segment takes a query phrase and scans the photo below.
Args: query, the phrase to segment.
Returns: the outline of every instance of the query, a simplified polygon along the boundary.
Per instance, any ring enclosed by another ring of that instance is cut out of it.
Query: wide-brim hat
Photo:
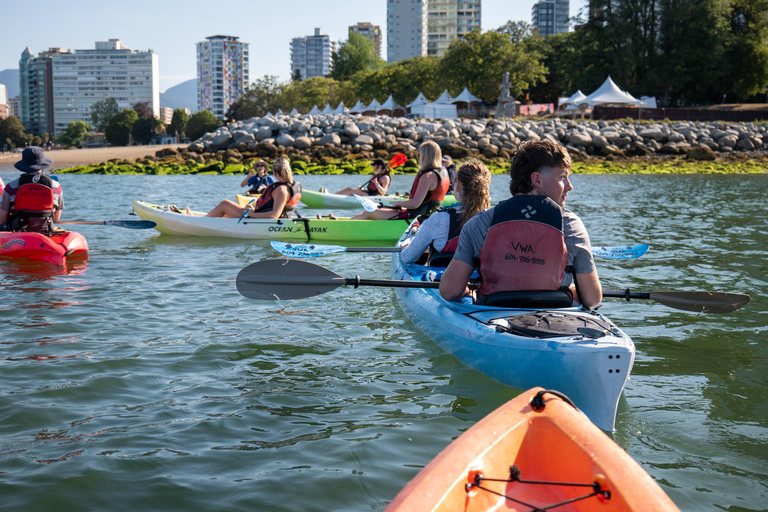
[[[452,164],[452,159],[451,157],[447,155],[443,155],[442,158],[442,162],[443,164],[448,165]]]
[[[50,169],[54,162],[49,158],[45,157],[43,149],[37,146],[31,146],[24,149],[22,153],[22,159],[14,164],[14,167],[23,172],[29,172],[44,171]]]
[[[264,165],[268,170],[270,166],[268,162],[262,159],[260,159],[254,163],[254,168],[259,165]]]
[[[372,161],[372,166],[377,166],[386,167],[386,164],[384,160],[383,159],[377,158]]]

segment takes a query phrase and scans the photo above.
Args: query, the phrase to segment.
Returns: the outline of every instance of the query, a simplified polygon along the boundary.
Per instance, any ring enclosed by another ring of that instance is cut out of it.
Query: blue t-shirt
[[[268,186],[277,180],[271,175],[266,175],[262,177],[256,174],[248,178],[247,184],[254,190],[258,189],[261,185]]]

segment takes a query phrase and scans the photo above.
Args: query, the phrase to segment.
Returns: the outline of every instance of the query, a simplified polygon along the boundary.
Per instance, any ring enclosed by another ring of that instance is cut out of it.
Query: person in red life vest
[[[408,200],[395,202],[393,207],[382,207],[372,212],[364,211],[350,219],[354,220],[377,220],[412,219],[420,215],[434,212],[440,207],[450,185],[449,179],[446,171],[442,166],[442,156],[440,148],[434,141],[427,141],[420,146],[419,153],[421,169],[414,180]]]
[[[491,179],[491,173],[483,163],[478,160],[472,159],[461,165],[456,176],[454,194],[458,203],[456,207],[449,208],[432,215],[422,222],[416,235],[410,244],[400,254],[401,261],[406,264],[416,261],[425,251],[429,250],[427,265],[442,267],[447,266],[457,247],[460,232],[464,224],[478,213],[488,208],[490,203],[489,187]]]
[[[24,149],[22,153],[22,159],[13,166],[24,173],[17,179],[12,181],[5,186],[0,201],[0,226],[5,226],[12,231],[31,231],[51,235],[55,228],[53,223],[59,220],[64,206],[62,189],[58,182],[43,172],[51,168],[54,161],[44,156],[43,148],[31,146]]]
[[[588,234],[580,218],[564,207],[567,195],[573,188],[569,180],[572,165],[570,155],[562,145],[546,140],[523,143],[513,158],[510,171],[510,190],[512,197],[492,208],[475,216],[462,229],[456,253],[441,279],[440,292],[446,300],[457,301],[470,293],[467,284],[474,269],[478,269],[482,282],[476,297],[477,303],[503,305],[495,299],[515,297],[536,296],[541,300],[553,300],[544,307],[558,307],[572,304],[571,297],[590,309],[597,306],[602,300],[602,289],[595,265]]]
[[[243,208],[233,201],[224,200],[205,215],[209,217],[219,217],[240,218],[247,212],[247,218],[289,218],[301,199],[301,186],[299,182],[293,180],[291,167],[286,157],[280,157],[273,164],[272,168],[276,181],[268,186],[257,200]],[[187,207],[187,214],[191,213]]]
[[[372,161],[374,176],[364,184],[357,188],[347,187],[338,191],[334,194],[348,196],[352,195],[369,196],[381,196],[386,194],[391,182],[391,170],[386,162],[382,159],[376,159]]]
[[[5,184],[1,177],[0,179],[0,195],[2,195],[4,188]]]

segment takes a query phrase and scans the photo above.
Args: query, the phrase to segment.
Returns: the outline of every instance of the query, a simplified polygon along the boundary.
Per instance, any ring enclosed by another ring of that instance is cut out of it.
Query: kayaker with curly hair
[[[393,207],[381,207],[372,212],[364,211],[352,218],[352,220],[379,220],[412,219],[420,215],[434,212],[440,207],[450,185],[448,174],[442,166],[442,156],[440,148],[434,141],[426,141],[419,148],[420,171],[414,180],[408,200],[394,202]]]
[[[454,194],[458,203],[455,207],[449,208],[432,215],[422,222],[416,235],[410,244],[400,253],[400,258],[403,263],[411,263],[415,261],[428,249],[429,253],[427,264],[431,266],[445,267],[450,262],[457,247],[460,232],[466,222],[480,212],[487,209],[490,204],[490,197],[489,188],[492,174],[480,160],[472,159],[461,165],[456,175]]]
[[[564,207],[568,193],[573,189],[569,179],[572,166],[570,155],[562,145],[546,140],[523,143],[514,157],[510,170],[510,188],[511,198],[475,216],[462,229],[456,253],[441,279],[440,293],[447,300],[459,300],[469,292],[467,282],[476,267],[483,281],[477,292],[477,302],[486,305],[506,305],[516,299],[532,301],[532,295],[521,292],[543,291],[535,301],[546,301],[547,307],[559,307],[571,305],[573,299],[588,307],[596,307],[602,301],[602,290],[591,249],[590,239],[581,219]]]
[[[386,194],[391,183],[391,170],[388,164],[383,159],[377,158],[372,163],[374,174],[367,182],[357,188],[347,187],[334,193],[336,194],[349,196],[353,195],[368,196],[381,196]]]
[[[230,200],[224,200],[206,214],[206,217],[218,217],[239,218],[248,212],[246,216],[250,218],[289,218],[301,198],[301,186],[299,182],[293,180],[291,167],[286,157],[279,157],[273,164],[272,168],[276,181],[268,186],[255,202],[244,207],[240,207],[237,203]],[[175,206],[171,205],[170,210],[182,213]],[[188,206],[185,214],[192,214]]]

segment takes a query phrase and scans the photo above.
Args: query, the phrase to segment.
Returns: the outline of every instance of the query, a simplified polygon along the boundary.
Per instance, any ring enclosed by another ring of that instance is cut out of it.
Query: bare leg
[[[335,193],[335,194],[340,195],[344,195],[349,196],[353,195],[368,196],[367,192],[362,190],[350,187],[347,187]]]
[[[245,209],[232,201],[228,200],[224,200],[206,214],[206,217],[214,217],[239,218],[244,213]]]
[[[400,213],[401,209],[385,208],[380,208],[372,212],[364,211],[354,216],[349,220],[388,220]]]

